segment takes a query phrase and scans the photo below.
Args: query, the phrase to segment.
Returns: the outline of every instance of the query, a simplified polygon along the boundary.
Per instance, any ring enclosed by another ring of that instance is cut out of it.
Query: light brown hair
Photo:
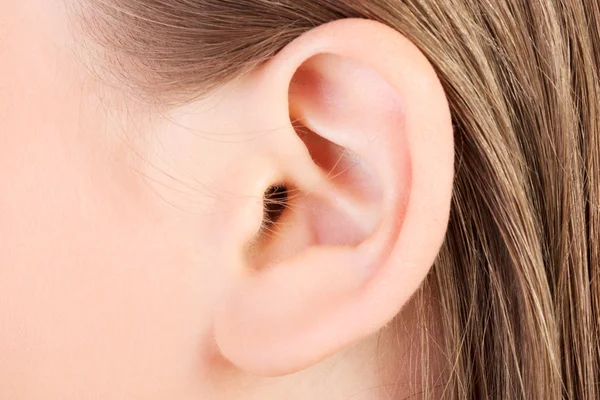
[[[186,101],[206,93],[269,59],[295,38],[314,27],[338,19],[352,17],[373,19],[393,27],[414,42],[433,64],[446,91],[453,117],[456,146],[456,176],[450,223],[446,240],[426,284],[437,288],[448,373],[443,392],[445,398],[466,399],[600,399],[600,285],[598,281],[600,258],[600,4],[597,0],[145,0],[85,0],[80,11],[88,31],[105,49],[113,70],[129,81],[138,92],[165,101]]]

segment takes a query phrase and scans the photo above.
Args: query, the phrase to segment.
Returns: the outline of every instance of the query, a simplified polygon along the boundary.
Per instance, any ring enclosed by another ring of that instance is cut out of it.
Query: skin
[[[419,376],[418,319],[411,299],[429,270],[444,236],[450,199],[453,160],[451,125],[444,94],[425,59],[401,36],[378,25],[355,21],[318,29],[288,47],[268,65],[198,102],[160,112],[116,89],[85,67],[61,2],[0,0],[0,321],[0,398],[25,399],[368,399],[403,398],[415,393]],[[272,238],[261,231],[263,192],[283,177],[302,193]],[[349,164],[349,173],[335,181],[313,161],[306,149],[333,166],[340,155],[324,143],[332,143],[355,154],[362,162]],[[317,136],[301,141],[291,127],[287,101],[292,87],[291,111],[307,121]],[[353,52],[343,41],[353,32],[364,33],[364,47]],[[354,79],[336,79],[345,69],[354,71]],[[420,92],[410,81],[425,83],[428,92]],[[383,214],[402,222],[381,224]],[[391,74],[396,59],[405,73]],[[321,48],[329,49],[330,55],[313,58]],[[365,104],[378,104],[377,112],[364,110]],[[382,47],[366,45],[376,35]],[[371,128],[382,135],[373,142]],[[432,367],[440,354],[431,354]]]

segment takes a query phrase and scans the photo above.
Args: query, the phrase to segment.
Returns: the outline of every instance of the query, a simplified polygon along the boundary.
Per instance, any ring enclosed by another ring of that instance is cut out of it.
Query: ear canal
[[[288,193],[288,187],[284,184],[272,185],[265,193],[264,198],[264,224],[268,226],[275,224],[281,217],[287,206],[289,194]]]

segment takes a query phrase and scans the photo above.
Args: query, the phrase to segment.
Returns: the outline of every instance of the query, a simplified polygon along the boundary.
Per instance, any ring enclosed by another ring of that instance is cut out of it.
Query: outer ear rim
[[[267,65],[262,67],[259,86],[275,86],[275,98],[279,99],[280,109],[272,112],[287,114],[289,107],[287,100],[287,84],[276,84],[291,82],[297,69],[306,60],[320,54],[332,54],[361,63],[379,72],[402,100],[408,98],[408,94],[420,93],[420,98],[404,104],[406,132],[413,132],[407,138],[412,165],[411,190],[403,223],[396,246],[390,250],[390,259],[402,259],[402,265],[394,266],[389,261],[367,279],[361,301],[353,301],[341,310],[336,318],[350,325],[354,333],[338,340],[334,336],[328,339],[327,349],[311,355],[297,354],[283,351],[282,345],[270,349],[281,350],[281,354],[270,354],[271,359],[259,350],[247,355],[235,354],[248,343],[236,344],[219,337],[230,327],[217,317],[215,323],[217,342],[224,356],[241,368],[252,373],[269,376],[286,374],[305,367],[331,353],[361,338],[369,335],[391,320],[417,289],[427,274],[443,241],[449,214],[453,175],[454,152],[451,117],[445,94],[433,67],[416,46],[393,29],[374,21],[347,19],[320,26],[298,38],[284,49]],[[366,324],[350,323],[353,313],[366,315],[374,310],[379,310]],[[432,103],[428,108],[440,111],[435,116],[418,106],[423,103]],[[370,59],[358,49],[370,47]],[[399,68],[397,59],[404,59],[405,68]],[[419,252],[414,249],[430,248],[436,251]],[[434,176],[431,171],[442,172],[442,177]],[[443,193],[439,196],[430,196],[432,191]],[[438,182],[437,188],[431,186],[431,182]],[[423,127],[422,121],[428,121],[427,127]],[[415,80],[414,70],[420,71]],[[424,222],[423,216],[429,216]]]

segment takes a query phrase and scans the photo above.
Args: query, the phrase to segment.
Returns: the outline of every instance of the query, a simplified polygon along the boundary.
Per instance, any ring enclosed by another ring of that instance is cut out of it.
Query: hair
[[[267,61],[298,36],[315,27],[334,20],[353,17],[376,20],[397,30],[418,46],[436,70],[447,95],[453,118],[456,152],[456,172],[450,220],[446,240],[425,284],[436,289],[447,371],[442,397],[457,399],[600,399],[600,392],[600,184],[600,2],[591,0],[85,0],[81,9],[86,28],[103,47],[112,64],[139,92],[167,101],[187,101],[211,91]]]

